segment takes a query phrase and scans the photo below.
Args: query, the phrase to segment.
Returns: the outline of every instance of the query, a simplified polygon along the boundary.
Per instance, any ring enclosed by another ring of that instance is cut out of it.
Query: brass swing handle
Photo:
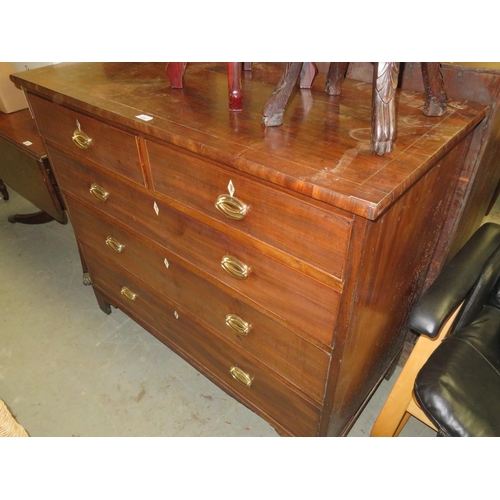
[[[244,203],[238,199],[226,194],[218,196],[214,206],[222,213],[227,217],[233,220],[240,220],[244,219],[248,211],[248,206]]]
[[[78,129],[74,131],[72,136],[72,140],[77,147],[84,150],[89,149],[92,144],[92,138],[89,137],[86,133],[81,130]]]
[[[118,242],[115,238],[111,237],[107,237],[105,241],[106,245],[116,252],[120,253],[124,250],[125,246],[125,245]]]
[[[247,336],[252,328],[252,325],[244,320],[240,317],[234,314],[228,314],[225,319],[226,325],[236,332],[239,336]]]
[[[228,274],[237,279],[243,280],[248,278],[250,270],[250,268],[234,257],[226,255],[221,259],[221,266]]]
[[[100,201],[105,203],[109,196],[109,192],[108,192],[101,186],[93,182],[89,190],[92,195]]]
[[[136,300],[137,296],[137,294],[133,292],[128,288],[124,286],[125,287],[122,287],[120,292],[124,297],[133,302],[134,301]]]
[[[252,377],[247,373],[242,370],[238,367],[234,366],[230,368],[230,373],[234,379],[235,379],[239,382],[248,387],[251,387],[253,381],[253,377]]]

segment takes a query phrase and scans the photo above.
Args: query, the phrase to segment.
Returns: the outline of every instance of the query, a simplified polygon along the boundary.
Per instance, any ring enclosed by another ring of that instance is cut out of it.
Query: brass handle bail
[[[236,332],[237,335],[244,336],[248,335],[252,326],[252,325],[244,320],[240,317],[234,314],[228,314],[225,319],[226,325]]]
[[[253,381],[253,377],[252,377],[247,373],[242,370],[238,367],[234,366],[230,368],[230,373],[234,379],[235,379],[239,382],[248,387],[251,387]]]
[[[111,237],[107,237],[105,241],[106,245],[116,252],[121,254],[125,247],[125,245],[118,242],[115,238]]]
[[[109,196],[109,192],[108,192],[101,186],[93,182],[89,190],[92,195],[100,201],[102,202],[106,202]]]
[[[84,150],[89,149],[92,143],[92,139],[84,132],[78,129],[74,131],[72,136],[72,140],[77,147]]]
[[[134,301],[136,300],[137,296],[137,294],[133,292],[128,288],[124,286],[121,289],[120,293],[129,300],[133,302]]]
[[[222,268],[230,275],[235,278],[242,280],[247,279],[249,275],[250,269],[246,264],[244,264],[236,258],[231,256],[226,255],[222,258],[221,263]]]
[[[248,206],[244,203],[238,199],[232,196],[225,194],[218,197],[215,203],[215,207],[222,213],[227,217],[233,220],[240,220],[244,219],[248,211]]]

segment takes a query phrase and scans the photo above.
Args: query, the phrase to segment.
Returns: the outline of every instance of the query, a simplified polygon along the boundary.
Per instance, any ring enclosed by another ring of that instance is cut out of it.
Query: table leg
[[[52,216],[47,213],[43,211],[30,214],[20,214],[12,215],[7,218],[10,223],[35,224],[40,224],[49,222],[55,220]]]
[[[426,116],[441,116],[446,112],[447,98],[442,77],[440,63],[435,63],[423,62],[421,65],[425,96],[425,100],[423,112]]]
[[[301,69],[300,78],[300,85],[299,85],[301,89],[308,89],[312,87],[313,82],[318,70],[315,64],[310,62],[304,62]]]
[[[381,155],[391,153],[396,135],[396,122],[395,99],[396,89],[398,84],[399,68],[399,63],[395,62],[377,62],[375,66],[373,86],[372,105],[372,120],[371,149],[374,154]]]
[[[170,83],[172,88],[183,88],[184,84],[183,80],[184,72],[187,62],[168,62],[166,69],[166,75]]]
[[[0,192],[2,196],[2,197],[5,201],[9,200],[9,194],[6,186],[0,178]]]
[[[243,106],[243,97],[241,80],[242,64],[239,62],[228,62],[228,79],[229,101],[229,111],[241,111]]]
[[[282,125],[286,106],[292,91],[301,71],[302,66],[302,62],[295,62],[293,63],[287,63],[285,70],[277,87],[268,99],[264,106],[262,122],[265,126],[277,126]]]
[[[329,68],[326,84],[325,90],[328,95],[341,95],[341,90],[342,84],[345,78],[349,62],[331,62]]]

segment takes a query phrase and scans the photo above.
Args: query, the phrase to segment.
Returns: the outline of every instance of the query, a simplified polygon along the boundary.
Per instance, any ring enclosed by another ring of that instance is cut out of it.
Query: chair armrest
[[[500,225],[488,222],[479,228],[456,255],[447,263],[437,278],[415,305],[409,317],[409,328],[417,333],[433,338],[437,336],[443,324],[453,311],[466,297],[481,275],[484,265],[500,246]]]

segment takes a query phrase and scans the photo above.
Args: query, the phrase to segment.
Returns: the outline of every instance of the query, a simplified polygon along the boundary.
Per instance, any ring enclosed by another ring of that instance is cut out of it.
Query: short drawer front
[[[72,152],[97,163],[143,186],[144,180],[136,137],[133,135],[77,112],[56,104],[34,95],[29,95],[29,101],[37,117],[37,121],[41,133],[44,138],[58,144]]]
[[[197,323],[186,313],[167,301],[158,297],[133,276],[116,268],[97,256],[88,247],[84,247],[84,253],[94,285],[108,295],[113,304],[121,309],[147,328],[161,340],[187,358],[194,366],[227,389],[238,398],[262,414],[281,424],[291,434],[309,436],[316,435],[319,421],[319,410],[245,354],[239,348],[231,346]]]
[[[54,169],[57,169],[59,185],[65,190],[125,224],[148,238],[153,239],[179,257],[195,266],[263,307],[288,328],[307,337],[312,336],[326,345],[331,345],[341,295],[333,289],[262,254],[254,248],[235,241],[224,234],[212,229],[141,192],[99,173],[54,149],[49,147]],[[226,256],[236,259],[248,268],[248,277],[242,280],[229,273],[234,271],[231,260],[225,270],[221,264]],[[97,184],[107,194],[104,201],[90,193],[91,186]]]
[[[153,179],[153,189],[215,218],[303,260],[342,280],[348,248],[351,225],[351,219],[304,202],[277,190],[189,155],[180,153],[169,147],[147,141],[147,148]]]
[[[173,254],[162,247],[150,241],[146,241],[133,232],[119,228],[110,220],[93,212],[67,196],[66,201],[78,238],[116,264],[123,267],[153,288],[184,308],[254,356],[287,379],[311,397],[321,403],[323,396],[329,358],[327,354],[237,298],[226,293],[202,278],[184,268]]]

